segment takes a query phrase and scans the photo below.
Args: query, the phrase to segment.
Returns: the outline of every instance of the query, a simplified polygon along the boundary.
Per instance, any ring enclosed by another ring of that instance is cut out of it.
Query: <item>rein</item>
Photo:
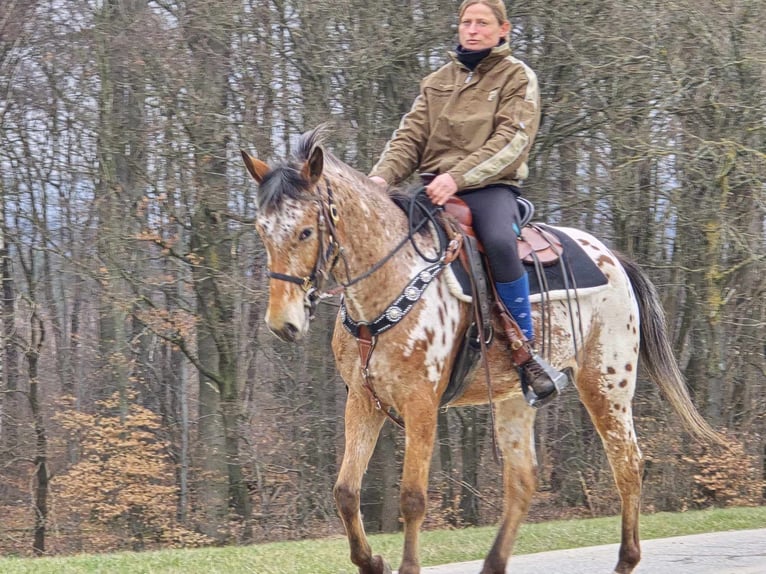
[[[302,277],[275,272],[268,270],[266,275],[270,278],[289,282],[300,286],[305,293],[304,300],[305,306],[310,309],[310,318],[314,317],[317,304],[324,299],[341,294],[348,288],[368,278],[380,269],[409,242],[424,260],[431,263],[441,260],[449,247],[444,231],[436,222],[434,214],[435,206],[422,200],[425,188],[421,188],[413,197],[410,203],[408,216],[409,224],[408,234],[389,252],[367,270],[356,277],[351,278],[347,260],[337,237],[336,226],[340,218],[329,180],[324,178],[327,194],[327,203],[319,201],[318,223],[320,251],[311,274]],[[438,234],[439,240],[439,248],[436,256],[431,258],[421,252],[414,240],[414,235],[428,223],[432,223]],[[346,282],[340,281],[336,287],[323,291],[320,284],[329,277],[340,259],[342,259],[345,267]],[[416,206],[424,214],[424,218],[417,225],[413,225],[413,217]],[[326,248],[322,251],[323,237],[326,232],[330,237]]]
[[[422,198],[425,194],[425,187],[421,187],[412,198],[408,210],[408,216],[409,228],[408,233],[392,250],[365,272],[352,279],[340,284],[341,291],[369,277],[385,265],[406,243],[410,242],[419,256],[429,263],[434,263],[442,259],[448,247],[446,237],[442,228],[437,223],[432,209],[439,209],[428,201],[424,202]],[[431,223],[437,231],[439,239],[439,248],[436,256],[431,258],[421,252],[414,240],[414,235],[428,223]],[[417,225],[413,225],[415,206],[426,216]],[[350,275],[345,258],[344,263],[346,267],[346,277]]]

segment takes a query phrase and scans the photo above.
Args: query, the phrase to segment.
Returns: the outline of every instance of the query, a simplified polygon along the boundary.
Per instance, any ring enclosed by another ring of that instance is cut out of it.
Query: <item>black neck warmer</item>
[[[491,53],[492,48],[489,48],[481,50],[471,50],[465,49],[462,45],[458,44],[455,51],[458,60],[464,65],[471,70],[474,70],[483,59]],[[503,44],[506,40],[502,39],[498,42],[498,46]]]

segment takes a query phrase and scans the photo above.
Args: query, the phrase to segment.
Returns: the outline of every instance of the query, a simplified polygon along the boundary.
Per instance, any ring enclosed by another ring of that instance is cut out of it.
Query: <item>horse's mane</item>
[[[266,212],[279,208],[287,198],[294,199],[307,199],[310,188],[310,184],[303,175],[302,168],[318,147],[322,148],[324,160],[324,171],[341,176],[345,179],[359,185],[371,186],[366,176],[343,162],[331,153],[325,146],[328,129],[327,124],[322,124],[301,135],[290,158],[270,170],[261,183],[257,197],[257,208]],[[415,192],[420,186],[407,187],[393,187],[388,190],[388,196],[404,213],[408,213]],[[418,228],[423,215],[422,210],[414,210],[415,224]],[[421,228],[421,233],[426,233],[427,229]]]
[[[312,155],[316,148],[322,148],[324,158],[325,170],[330,168],[336,171],[357,172],[342,162],[324,147],[327,130],[326,124],[322,124],[301,135],[290,158],[270,170],[259,187],[259,192],[257,198],[257,208],[265,212],[279,208],[286,198],[297,199],[305,199],[310,188],[310,183],[303,175],[302,168]]]

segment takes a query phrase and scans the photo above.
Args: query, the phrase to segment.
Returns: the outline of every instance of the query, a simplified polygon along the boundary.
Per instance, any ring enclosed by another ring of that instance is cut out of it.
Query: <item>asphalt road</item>
[[[766,529],[756,530],[722,532],[642,541],[642,559],[634,573],[639,574],[766,574]],[[522,555],[512,558],[507,569],[507,574],[610,574],[617,562],[618,544],[599,546]],[[476,574],[480,572],[482,561],[423,568],[423,574]]]

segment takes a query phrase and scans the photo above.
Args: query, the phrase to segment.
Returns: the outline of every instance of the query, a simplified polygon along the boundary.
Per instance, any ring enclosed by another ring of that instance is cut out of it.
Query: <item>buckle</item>
[[[333,223],[337,223],[339,220],[339,215],[338,210],[336,204],[335,204],[331,202],[328,206],[328,210],[330,217],[333,222]]]

